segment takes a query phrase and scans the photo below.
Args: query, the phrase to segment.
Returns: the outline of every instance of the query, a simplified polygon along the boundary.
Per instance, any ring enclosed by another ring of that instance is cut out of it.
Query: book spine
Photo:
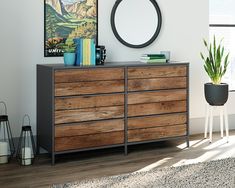
[[[91,49],[92,53],[91,57],[92,61],[91,59],[92,62],[92,65],[95,66],[96,64],[96,52],[95,43],[94,39],[92,39],[91,44]]]
[[[80,58],[80,54],[81,56],[80,52],[81,44],[81,39],[80,38],[76,38],[75,40],[76,48],[76,61],[75,65],[78,66],[80,66],[80,61],[81,63]]]
[[[91,66],[91,57],[90,59],[91,55],[91,46],[90,48],[91,44],[91,39],[87,39],[87,57],[88,65]]]
[[[87,65],[86,54],[86,45],[87,41],[85,38],[83,41],[83,65],[86,66]]]
[[[166,63],[166,59],[159,59],[157,60],[147,60],[147,63]]]
[[[142,57],[146,57],[155,58],[165,58],[165,55],[163,54],[143,54]]]
[[[80,41],[80,66],[83,66],[83,38],[81,38]]]
[[[87,53],[89,53],[88,48],[89,43],[89,39],[86,39],[86,47],[85,45],[86,51],[86,65],[89,66],[89,59],[88,58],[89,54]]]

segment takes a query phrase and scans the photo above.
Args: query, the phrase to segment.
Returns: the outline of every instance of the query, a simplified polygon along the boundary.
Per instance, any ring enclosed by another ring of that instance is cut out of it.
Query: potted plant
[[[204,39],[204,44],[207,49],[208,53],[207,57],[205,57],[201,52],[200,55],[204,62],[204,68],[211,80],[211,83],[205,83],[204,86],[204,90],[206,101],[211,105],[218,106],[223,105],[227,102],[228,96],[228,84],[224,83],[220,83],[222,78],[226,72],[229,61],[228,62],[229,53],[225,54],[224,49],[224,48],[221,43],[222,39],[218,45],[217,46],[215,37],[214,35],[213,43],[208,45],[208,44]]]
[[[64,54],[64,64],[67,65],[74,65],[75,63],[76,54],[75,53],[76,46],[72,38],[67,38],[64,44],[63,42],[62,45],[61,44]]]

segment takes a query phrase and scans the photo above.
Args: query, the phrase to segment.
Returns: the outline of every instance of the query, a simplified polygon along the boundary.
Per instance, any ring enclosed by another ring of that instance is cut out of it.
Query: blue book
[[[81,39],[79,38],[75,38],[74,40],[76,47],[76,52],[75,50],[76,54],[76,59],[75,64],[76,66],[80,66],[81,62],[81,57],[80,59],[81,54],[80,53],[81,43]]]

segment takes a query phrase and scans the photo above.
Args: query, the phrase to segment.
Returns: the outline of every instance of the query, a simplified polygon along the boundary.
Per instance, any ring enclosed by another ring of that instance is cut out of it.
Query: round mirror
[[[160,31],[162,22],[162,18],[160,8],[155,0],[117,0],[112,10],[111,17],[111,26],[114,34],[117,39],[123,44],[129,47],[136,48],[142,48],[147,46],[151,44],[157,37]]]

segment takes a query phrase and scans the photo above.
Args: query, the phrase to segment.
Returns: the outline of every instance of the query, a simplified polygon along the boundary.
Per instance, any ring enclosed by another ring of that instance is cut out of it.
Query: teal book
[[[75,38],[74,40],[76,47],[76,52],[75,50],[76,54],[76,59],[75,64],[76,66],[80,66],[81,62],[81,56],[80,58],[81,54],[80,50],[81,46],[81,38]]]
[[[95,66],[96,64],[96,51],[94,39],[91,39],[91,47],[90,45],[91,49],[91,65]]]
[[[80,51],[79,49],[80,53],[80,66],[83,66],[83,38],[81,38],[80,41]]]

